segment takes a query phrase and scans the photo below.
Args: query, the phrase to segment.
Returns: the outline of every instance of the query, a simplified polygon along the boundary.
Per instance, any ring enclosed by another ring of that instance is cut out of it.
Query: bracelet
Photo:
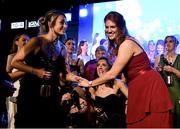
[[[92,82],[94,81],[89,81],[88,83],[90,88],[92,86]]]

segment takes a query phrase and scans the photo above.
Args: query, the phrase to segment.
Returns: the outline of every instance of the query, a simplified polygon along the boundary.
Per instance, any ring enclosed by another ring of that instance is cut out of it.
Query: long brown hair
[[[81,40],[78,46],[77,55],[80,55],[82,52],[81,46],[83,46],[87,41],[86,40],[82,40],[82,42]],[[89,55],[87,53],[86,51],[86,55]]]
[[[110,20],[115,23],[118,28],[118,37],[114,40],[116,41],[109,40],[109,48],[113,48],[117,50],[120,44],[125,40],[126,36],[130,36],[129,35],[126,25],[126,22],[123,16],[124,15],[122,15],[119,13],[115,11],[112,11],[110,12],[106,15],[104,19],[104,23],[108,20]],[[117,46],[115,44],[116,42]]]

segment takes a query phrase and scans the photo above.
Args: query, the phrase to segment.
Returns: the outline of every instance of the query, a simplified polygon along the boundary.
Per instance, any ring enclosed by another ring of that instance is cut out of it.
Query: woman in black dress
[[[110,81],[104,84],[96,86],[97,87],[90,87],[89,90],[91,94],[91,97],[95,100],[94,105],[95,109],[97,112],[97,127],[112,128],[124,128],[126,127],[125,116],[125,99],[121,99],[123,98],[122,96],[128,97],[128,91],[126,86],[122,81],[118,79],[113,79],[115,80],[110,80]],[[97,71],[97,75],[100,77],[105,73],[111,68],[111,66],[106,57],[101,57],[98,61],[96,71]]]
[[[45,16],[39,19],[40,27],[40,34],[36,37],[31,38],[28,42],[15,56],[12,61],[12,66],[22,71],[26,72],[26,73],[22,80],[20,84],[21,85],[18,98],[17,99],[17,113],[15,119],[15,126],[18,127],[64,127],[62,122],[63,114],[59,103],[60,101],[61,94],[60,78],[73,81],[78,81],[78,77],[69,72],[68,62],[66,61],[67,53],[66,49],[62,42],[64,36],[67,28],[67,23],[65,15],[61,12],[57,10],[51,10],[46,13]]]

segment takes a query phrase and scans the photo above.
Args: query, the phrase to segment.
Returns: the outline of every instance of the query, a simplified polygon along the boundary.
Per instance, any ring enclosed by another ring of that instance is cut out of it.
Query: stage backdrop
[[[116,11],[121,13],[124,17],[127,22],[127,27],[129,31],[130,34],[140,40],[140,44],[145,48],[147,47],[147,42],[150,40],[154,40],[155,44],[159,38],[164,40],[164,39],[166,35],[174,35],[179,36],[180,32],[180,18],[179,14],[180,10],[180,0],[170,0],[166,1],[162,0],[122,0],[118,1],[106,2],[92,4],[80,5],[79,10],[79,26],[78,43],[82,40],[87,40],[89,44],[89,52],[90,52],[94,36],[97,33],[99,33],[99,39],[101,39],[105,38],[104,29],[104,24],[103,20],[105,15],[110,11]]]

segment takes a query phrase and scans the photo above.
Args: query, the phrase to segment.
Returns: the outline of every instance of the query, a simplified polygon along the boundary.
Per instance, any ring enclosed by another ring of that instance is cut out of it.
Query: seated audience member
[[[63,108],[63,110],[65,114],[64,122],[66,127],[72,128],[73,127],[79,128],[88,127],[87,114],[87,104],[86,100],[82,97],[81,97],[80,93],[81,94],[77,88],[74,88],[73,90],[66,93],[62,96],[61,100],[61,104]]]
[[[125,120],[125,101],[122,101],[120,97],[119,91],[121,91],[127,98],[128,96],[128,91],[126,85],[121,80],[117,79],[113,79],[104,84],[96,86],[97,87],[90,87],[89,90],[91,94],[92,99],[95,99],[94,104],[90,104],[95,108],[95,110],[97,113],[96,121],[97,121],[96,126],[99,127],[105,127],[103,128],[111,127],[122,128],[126,127]],[[98,60],[96,69],[97,75],[97,76],[101,76],[108,71],[111,67],[111,65],[106,57],[102,57]]]

